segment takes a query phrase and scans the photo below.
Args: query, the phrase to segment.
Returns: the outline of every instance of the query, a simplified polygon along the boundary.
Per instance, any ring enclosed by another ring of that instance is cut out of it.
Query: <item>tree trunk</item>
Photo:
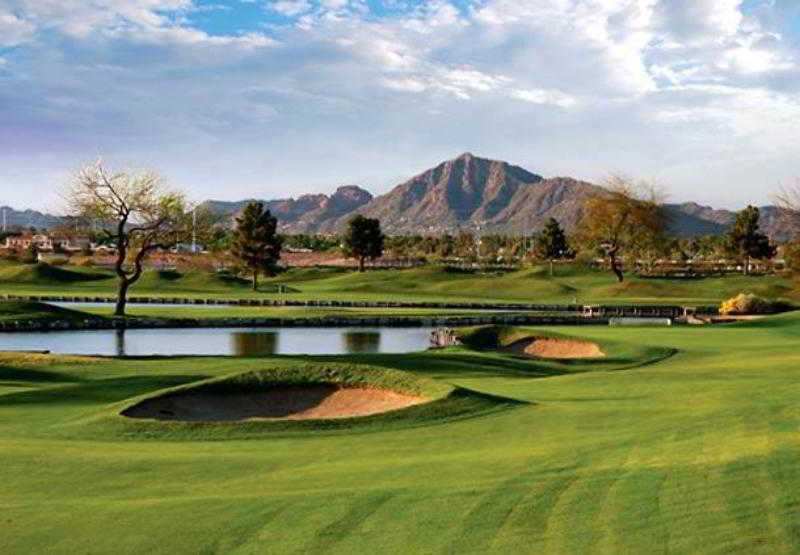
[[[253,291],[257,291],[258,289],[258,271],[254,269],[253,274]]]
[[[611,270],[615,275],[620,283],[622,283],[624,279],[623,274],[619,266],[617,258],[615,253],[610,253],[609,257],[610,257]]]
[[[746,256],[745,258],[743,272],[744,275],[747,276],[749,275],[750,257],[751,256]]]
[[[553,277],[554,275],[554,263],[553,259],[550,259],[550,277]]]
[[[126,305],[127,301],[127,293],[131,283],[128,279],[121,279],[119,284],[117,300],[115,309],[114,316],[125,316]]]
[[[359,256],[358,271],[360,272],[364,272],[365,270],[365,257],[361,256],[360,258]]]

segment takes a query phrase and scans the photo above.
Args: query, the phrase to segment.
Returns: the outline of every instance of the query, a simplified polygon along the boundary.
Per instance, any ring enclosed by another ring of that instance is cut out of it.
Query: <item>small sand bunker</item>
[[[515,342],[506,347],[506,351],[517,355],[556,359],[575,358],[595,358],[604,357],[605,353],[601,350],[597,344],[591,342],[557,338],[537,337],[529,337]]]
[[[310,384],[299,386],[282,386],[251,393],[182,392],[147,400],[125,410],[121,413],[127,417],[185,421],[232,421],[256,419],[282,419],[286,420],[331,419],[364,416],[395,410],[427,402],[425,398],[380,389],[340,387],[332,384]]]

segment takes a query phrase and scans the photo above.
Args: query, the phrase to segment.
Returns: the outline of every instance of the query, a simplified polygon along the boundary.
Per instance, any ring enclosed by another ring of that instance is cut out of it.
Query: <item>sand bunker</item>
[[[144,401],[123,411],[123,415],[134,418],[187,421],[232,421],[252,419],[283,419],[288,420],[331,419],[363,416],[385,412],[424,403],[427,399],[386,390],[363,388],[344,388],[330,384],[310,384],[298,386],[280,386],[252,393],[219,393],[186,391]]]
[[[605,353],[594,343],[590,342],[567,339],[540,337],[530,337],[514,342],[503,350],[517,355],[556,359],[571,358],[595,358],[604,357]]]

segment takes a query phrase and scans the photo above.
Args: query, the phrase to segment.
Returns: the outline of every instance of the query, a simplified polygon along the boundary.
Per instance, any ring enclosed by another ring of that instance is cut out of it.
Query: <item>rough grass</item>
[[[460,347],[419,354],[253,359],[213,358],[158,358],[106,360],[91,365],[60,359],[32,366],[30,360],[7,354],[0,361],[0,450],[2,457],[0,552],[238,553],[513,552],[562,553],[795,553],[800,551],[800,418],[798,387],[800,316],[792,313],[734,325],[640,329],[592,327],[526,330],[532,334],[565,333],[608,346],[609,358],[577,367],[556,361],[534,361]],[[304,367],[312,363],[360,364],[411,372],[450,386],[519,402],[516,408],[412,427],[394,426],[386,422],[360,430],[308,430],[249,437],[201,427],[146,434],[127,433],[103,419],[138,396],[207,379],[270,368]],[[656,348],[676,353],[668,357],[647,357]]]

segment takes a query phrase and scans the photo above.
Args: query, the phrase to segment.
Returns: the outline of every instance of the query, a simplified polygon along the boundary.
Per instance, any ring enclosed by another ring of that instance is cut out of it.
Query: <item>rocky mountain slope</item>
[[[302,233],[315,232],[325,222],[339,218],[353,213],[371,201],[373,197],[370,193],[356,186],[344,186],[338,188],[332,195],[318,194],[305,194],[296,199],[291,198],[272,200],[261,200],[278,220],[281,231],[288,233]],[[202,205],[209,208],[218,214],[232,218],[247,204],[255,199],[249,199],[240,201],[232,202],[209,200]]]
[[[481,230],[485,232],[520,233],[522,229],[537,230],[547,218],[554,217],[568,230],[573,230],[580,218],[583,204],[587,196],[600,190],[597,185],[567,177],[546,178],[505,162],[482,158],[466,153],[454,159],[446,161],[395,187],[386,194],[373,198],[369,193],[357,187],[341,187],[330,197],[323,195],[305,195],[295,199],[268,201],[268,206],[279,219],[281,229],[290,233],[337,233],[345,226],[348,218],[357,213],[380,219],[384,230],[389,234],[438,233]],[[724,233],[734,220],[736,213],[689,202],[665,205],[672,221],[671,228],[674,235],[684,237]],[[760,207],[763,229],[775,239],[784,240],[789,237],[774,205]],[[215,208],[230,214],[243,207],[242,203],[211,203]]]
[[[580,214],[580,209],[586,196],[598,190],[596,186],[569,178],[557,178],[545,179],[522,168],[503,162],[476,157],[467,153],[424,172],[378,197],[359,209],[362,214],[380,219],[385,230],[390,233],[436,233],[466,231],[477,229],[510,232],[523,226],[538,226],[549,216],[556,217],[568,227],[573,226]],[[333,222],[327,222],[321,231],[333,231],[345,223],[346,217]]]
[[[398,185],[386,194],[375,197],[362,188],[353,185],[340,187],[332,194],[307,194],[299,197],[262,201],[278,219],[280,229],[285,233],[339,233],[350,217],[357,213],[380,219],[385,232],[389,234],[427,234],[473,232],[478,229],[484,232],[515,233],[538,230],[547,218],[554,217],[568,230],[573,230],[580,219],[584,202],[588,196],[601,190],[597,185],[567,177],[544,178],[518,166],[465,153],[458,157],[444,162]],[[665,205],[672,222],[672,234],[683,237],[723,233],[734,221],[736,213],[689,202]],[[776,206],[760,207],[762,228],[775,240],[787,240],[788,233]],[[58,218],[32,211],[20,212],[9,211],[9,225],[19,224],[47,228],[57,225]],[[207,201],[205,205],[231,221],[250,200],[233,202]]]

